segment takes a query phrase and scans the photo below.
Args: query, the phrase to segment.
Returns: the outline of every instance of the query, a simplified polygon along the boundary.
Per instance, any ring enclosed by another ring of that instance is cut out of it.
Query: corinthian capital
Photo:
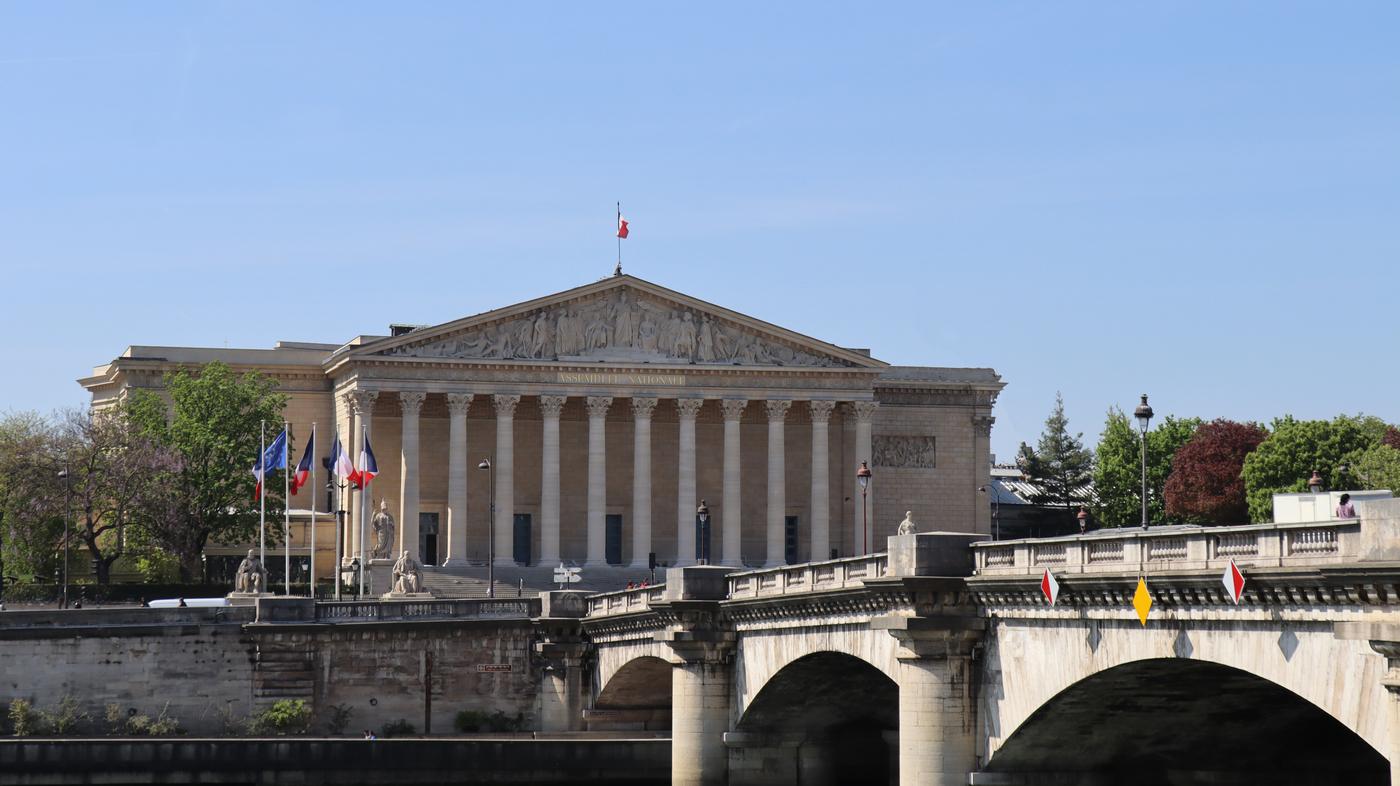
[[[636,419],[650,419],[659,400],[654,397],[632,397],[631,404],[633,414]]]
[[[720,405],[725,421],[731,421],[741,420],[743,413],[749,402],[745,399],[725,399],[720,402]]]
[[[790,400],[766,400],[765,407],[769,421],[784,421],[792,403]]]
[[[368,414],[372,414],[372,409],[379,395],[378,391],[370,390],[354,390],[344,395],[356,416],[363,416]]]
[[[401,412],[404,417],[417,417],[420,413],[421,409],[426,397],[426,393],[415,391],[405,391],[399,393],[399,401]]]
[[[466,415],[474,395],[470,393],[450,393],[446,395],[446,400],[449,414],[454,416],[461,415]]]
[[[520,400],[521,396],[517,394],[495,394],[492,398],[495,410],[498,417],[503,418],[513,417],[516,407]]]
[[[606,417],[614,399],[610,396],[588,396],[586,400],[586,409],[590,418],[595,417]]]
[[[697,416],[704,403],[704,399],[700,398],[681,398],[676,400],[676,403],[679,415],[682,420],[694,420]]]
[[[539,399],[539,405],[542,416],[549,418],[558,418],[567,401],[567,397],[560,395],[542,395]]]
[[[855,401],[852,406],[857,421],[868,423],[872,421],[879,406],[878,402],[872,401]]]
[[[827,421],[835,407],[836,402],[831,400],[813,400],[808,402],[809,412],[814,423]]]

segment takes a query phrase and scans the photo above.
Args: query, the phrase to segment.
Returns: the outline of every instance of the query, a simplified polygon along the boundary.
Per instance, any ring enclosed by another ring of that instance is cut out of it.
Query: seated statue
[[[917,533],[917,526],[912,518],[912,511],[906,511],[906,515],[904,519],[898,526],[897,535],[908,535]]]
[[[267,584],[267,574],[261,562],[255,555],[255,551],[250,549],[246,557],[240,564],[235,577],[235,593],[260,594],[264,592]]]
[[[420,563],[410,555],[409,550],[404,550],[401,556],[394,565],[392,570],[393,594],[415,594],[423,592],[423,586]]]

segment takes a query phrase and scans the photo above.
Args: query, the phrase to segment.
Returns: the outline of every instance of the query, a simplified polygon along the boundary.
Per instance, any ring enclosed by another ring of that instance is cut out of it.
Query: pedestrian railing
[[[325,602],[317,602],[315,617],[317,622],[409,621],[439,619],[527,619],[540,616],[541,608],[539,599],[489,599],[444,599],[397,601],[388,600]]]
[[[757,570],[730,574],[727,578],[729,600],[738,600],[860,588],[865,580],[884,577],[888,569],[888,556],[884,552],[868,555]]]
[[[1110,573],[1130,571],[1174,571],[1219,568],[1232,558],[1240,566],[1298,566],[1342,563],[1356,560],[1361,551],[1360,521],[1351,519],[1320,522],[1213,527],[1173,526],[1144,530],[1134,527],[1066,537],[980,542],[973,544],[977,573],[984,576],[1038,574],[1049,568],[1058,573]]]
[[[588,617],[593,618],[647,612],[653,604],[664,600],[665,583],[653,585],[591,595],[588,599]]]

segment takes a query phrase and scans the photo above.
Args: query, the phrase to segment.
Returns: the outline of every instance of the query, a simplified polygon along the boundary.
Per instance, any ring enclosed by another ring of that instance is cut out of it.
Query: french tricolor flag
[[[352,461],[348,453],[344,448],[337,433],[334,438],[331,450],[331,471],[334,476],[343,479],[350,479],[354,474],[354,469]]]
[[[296,495],[301,487],[307,483],[311,467],[314,451],[315,435],[313,431],[302,456],[289,483],[289,490],[292,495]]]
[[[365,433],[359,459],[359,467],[351,474],[351,482],[358,488],[364,488],[378,474],[377,465],[371,446],[368,434]]]

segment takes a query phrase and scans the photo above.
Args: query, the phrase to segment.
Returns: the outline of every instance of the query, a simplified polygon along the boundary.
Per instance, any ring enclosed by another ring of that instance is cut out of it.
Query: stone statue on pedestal
[[[267,581],[267,573],[261,562],[255,555],[255,551],[250,549],[245,558],[240,564],[236,574],[234,592],[248,594],[260,594],[266,591]]]
[[[912,518],[912,511],[906,511],[906,515],[904,519],[898,526],[897,535],[910,535],[917,533],[917,526]]]
[[[392,594],[417,594],[423,592],[423,586],[420,563],[412,556],[408,550],[404,550],[400,558],[393,566],[392,581]]]
[[[372,517],[371,524],[375,537],[372,559],[390,559],[394,543],[396,528],[394,517],[388,512],[387,500],[381,500],[380,510]]]

